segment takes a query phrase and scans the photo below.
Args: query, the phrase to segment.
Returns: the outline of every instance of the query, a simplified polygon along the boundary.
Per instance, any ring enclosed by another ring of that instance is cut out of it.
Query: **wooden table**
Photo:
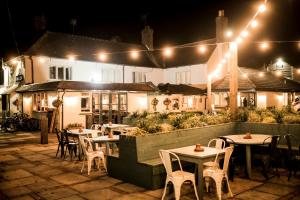
[[[252,139],[244,139],[245,134],[240,134],[242,135],[230,135],[224,136],[222,137],[228,138],[227,142],[232,143],[233,140],[235,145],[236,144],[245,145],[246,147],[246,162],[247,174],[250,179],[251,179],[251,145],[255,145],[270,144],[271,142],[271,135],[255,134],[251,134]]]
[[[119,135],[115,135],[111,138],[110,138],[107,136],[105,136],[93,137],[92,140],[94,143],[104,143],[106,147],[106,155],[110,155],[109,148],[109,144],[114,143],[120,142],[119,141]]]
[[[170,151],[178,155],[180,159],[185,161],[192,162],[196,164],[198,168],[198,185],[197,190],[199,198],[199,199],[203,199],[203,188],[204,184],[203,179],[203,163],[205,162],[214,160],[215,157],[219,152],[220,156],[223,156],[225,152],[226,151],[222,149],[222,150],[214,148],[208,147],[201,147],[205,149],[204,150],[203,152],[196,152],[194,151],[195,147],[195,145],[191,146],[188,146],[180,148],[172,149],[170,149]]]

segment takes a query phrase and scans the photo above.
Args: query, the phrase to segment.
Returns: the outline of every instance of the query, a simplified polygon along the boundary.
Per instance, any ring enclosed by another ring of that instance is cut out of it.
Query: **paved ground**
[[[56,138],[51,134],[48,145],[43,145],[39,144],[39,133],[18,133],[16,134],[0,134],[0,199],[21,199],[25,200],[36,199],[68,199],[72,200],[87,199],[98,199],[102,200],[109,199],[120,199],[149,200],[160,199],[162,195],[162,189],[152,191],[109,177],[103,170],[100,172],[93,169],[89,177],[86,172],[80,174],[81,165],[81,161],[70,161],[69,157],[64,160],[59,158],[55,158],[56,149],[57,147]],[[287,181],[286,170],[281,170],[281,178],[274,177],[266,182],[259,173],[254,173],[254,179],[250,180],[241,178],[235,178],[234,182],[230,182],[232,190],[235,195],[233,199],[253,199],[257,200],[262,199],[270,200],[275,199],[300,199],[300,179],[294,177],[289,181]],[[185,184],[182,189],[181,199],[186,200],[195,199],[192,188],[189,184]],[[216,199],[215,191],[213,188],[211,193],[205,193],[205,199]],[[173,194],[169,194],[166,199],[174,199]],[[225,193],[222,198],[227,198]]]

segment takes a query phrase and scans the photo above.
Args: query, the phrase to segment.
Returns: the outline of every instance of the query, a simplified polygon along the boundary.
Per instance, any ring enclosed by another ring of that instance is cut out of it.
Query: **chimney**
[[[150,26],[145,26],[145,27],[141,32],[142,40],[142,44],[149,50],[153,50],[153,31],[154,33],[153,28],[152,30]]]
[[[228,19],[224,14],[224,10],[219,10],[218,12],[218,16],[216,18],[216,37],[217,43],[225,42],[226,41],[225,36],[225,32],[227,28],[228,23]]]

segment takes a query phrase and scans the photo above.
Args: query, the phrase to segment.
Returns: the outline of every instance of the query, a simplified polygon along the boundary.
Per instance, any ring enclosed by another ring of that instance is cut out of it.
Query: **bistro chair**
[[[76,157],[77,155],[77,151],[79,143],[73,140],[69,140],[69,138],[67,130],[64,129],[62,133],[63,133],[63,137],[65,138],[65,144],[66,148],[64,152],[64,158],[66,157],[66,153],[68,152],[70,156],[71,161],[72,161],[73,155],[73,151]]]
[[[217,190],[217,195],[219,200],[221,200],[221,196],[222,182],[225,177],[230,197],[233,197],[233,195],[230,188],[227,173],[228,167],[230,158],[234,148],[232,147],[226,147],[225,150],[225,156],[222,169],[218,167],[217,168],[217,163],[215,165],[215,167],[213,167],[207,168],[203,170],[203,178],[204,176],[207,191],[208,191],[209,183],[209,178],[213,179],[215,181]],[[217,162],[218,162],[218,155],[219,157],[218,153],[215,158],[215,162]]]
[[[175,199],[178,200],[180,199],[180,195],[181,185],[186,181],[191,181],[193,185],[195,193],[197,199],[199,199],[198,197],[195,180],[195,175],[192,173],[183,171],[181,163],[179,157],[175,154],[169,151],[165,150],[160,150],[159,153],[161,159],[167,173],[167,175],[163,194],[162,199],[163,200],[165,196],[168,183],[170,182],[174,185]],[[173,171],[172,167],[172,163],[171,158],[175,158],[178,162],[180,169],[181,170]]]
[[[62,158],[64,154],[64,150],[66,143],[65,143],[63,135],[61,131],[60,131],[56,128],[55,127],[55,132],[57,137],[58,143],[56,155],[55,157],[57,157],[57,156],[59,152],[59,150],[61,151],[61,155],[60,157]]]
[[[275,167],[276,173],[277,176],[280,177],[280,175],[278,171],[278,168],[280,164],[280,155],[278,150],[277,147],[279,143],[281,135],[274,135],[270,137],[269,137],[264,140],[262,145],[264,145],[268,142],[267,141],[271,139],[271,143],[268,146],[267,153],[265,148],[262,148],[262,152],[254,156],[254,159],[258,160],[260,163],[262,167],[262,172],[263,176],[267,179],[269,179],[268,174],[269,168],[273,166]]]
[[[289,172],[288,179],[289,181],[292,175],[292,172],[294,172],[294,176],[295,176],[299,168],[300,162],[300,146],[298,138],[294,135],[290,134],[288,134],[284,136],[284,137],[286,141],[288,149],[287,160],[286,159],[287,163],[288,170]],[[293,143],[297,143],[299,150],[298,148],[298,152],[293,149],[292,147],[292,141],[294,141]]]
[[[107,173],[106,162],[105,164],[104,154],[102,150],[103,149],[97,150],[93,150],[92,146],[91,139],[86,137],[80,136],[79,137],[79,142],[81,146],[82,152],[83,150],[83,157],[84,155],[83,162],[81,172],[82,173],[85,166],[85,160],[87,161],[88,171],[88,175],[90,174],[92,162],[95,159],[99,160],[98,161],[97,167],[100,171],[100,161],[102,160],[105,170]]]
[[[213,147],[217,149],[224,149],[225,147],[225,142],[224,140],[219,138],[214,138],[216,139],[211,139],[208,144],[208,147]],[[215,167],[216,163],[219,168],[219,161],[217,162],[211,161],[210,161],[203,163],[203,166],[206,167]],[[214,143],[214,147],[213,145]]]

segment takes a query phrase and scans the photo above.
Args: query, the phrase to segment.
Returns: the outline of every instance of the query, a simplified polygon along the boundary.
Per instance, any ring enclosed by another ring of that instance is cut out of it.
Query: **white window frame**
[[[49,66],[49,80],[72,80],[72,67],[58,66]],[[63,68],[63,79],[59,79],[58,76],[58,70],[59,68]],[[53,67],[55,68],[55,78],[51,78],[50,75],[50,68]],[[69,79],[67,79],[67,68],[69,72]]]
[[[133,71],[132,74],[132,83],[142,83],[147,82],[147,72],[135,71]]]

